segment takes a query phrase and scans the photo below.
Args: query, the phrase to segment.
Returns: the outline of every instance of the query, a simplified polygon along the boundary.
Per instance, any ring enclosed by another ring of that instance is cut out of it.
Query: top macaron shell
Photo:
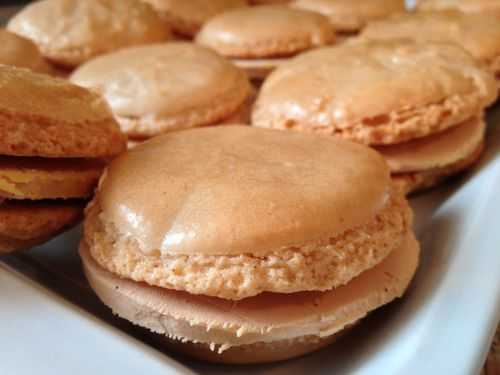
[[[36,72],[43,73],[51,73],[52,69],[42,56],[37,46],[30,40],[0,28],[0,45],[2,46],[0,49],[0,64],[16,66],[22,68],[27,68]]]
[[[401,0],[311,0],[293,0],[290,5],[293,7],[318,12],[328,17],[331,23],[338,32],[356,32],[363,28],[367,22],[375,19],[384,17],[392,13],[405,11],[405,2]]]
[[[499,18],[493,14],[473,13],[465,13],[455,10],[422,12],[394,15],[385,19],[370,23],[362,32],[361,37],[369,39],[383,40],[396,38],[408,38],[424,42],[445,42],[454,43],[463,47],[475,57],[489,65],[495,64],[495,60],[500,59],[500,25]]]
[[[125,140],[117,125],[107,104],[102,97],[86,89],[79,87],[61,79],[57,79],[41,74],[32,73],[28,70],[2,65],[0,69],[0,89],[2,93],[0,97],[0,155],[58,157],[73,157],[104,158],[114,156],[125,149]]]
[[[242,8],[226,12],[207,22],[195,39],[198,43],[212,48],[224,56],[242,58],[258,58],[288,56],[315,47],[331,43],[335,38],[334,32],[326,17],[312,12],[297,10],[281,6],[259,6]]]
[[[382,144],[403,142],[413,138],[417,138],[459,123],[473,116],[497,98],[497,86],[493,75],[481,66],[464,50],[451,44],[426,44],[411,43],[406,39],[381,42],[370,41],[320,49],[306,53],[281,66],[264,83],[252,114],[252,125],[260,127],[297,130],[316,133],[337,135],[368,144]]]
[[[163,132],[204,125],[210,125],[234,113],[244,102],[250,92],[250,85],[245,73],[211,50],[191,43],[175,42],[176,43],[158,44],[129,48],[96,58],[77,69],[71,77],[71,81],[79,85],[93,88],[102,93],[109,103],[123,130],[132,138],[147,138]]]
[[[74,67],[95,56],[101,54],[127,46],[162,41],[169,38],[169,30],[165,23],[161,21],[150,5],[145,4],[138,0],[84,0],[42,0],[29,5],[22,10],[10,20],[7,26],[9,30],[32,40],[37,44],[43,54],[55,63],[67,67]]]
[[[289,245],[298,244],[339,233],[369,221],[384,204],[389,186],[389,170],[382,158],[376,153],[365,147],[340,140],[272,131],[265,131],[243,126],[227,126],[206,128],[172,133],[158,137],[124,154],[113,161],[100,185],[97,199],[102,209],[101,217],[120,232],[134,238],[144,253],[159,251],[171,254],[219,254],[223,255],[247,253],[264,254]]]
[[[231,9],[246,6],[247,4],[246,0],[155,0],[143,0],[153,6],[164,20],[169,24],[174,32],[180,35],[188,37],[193,37],[203,25],[207,21],[218,14]]]

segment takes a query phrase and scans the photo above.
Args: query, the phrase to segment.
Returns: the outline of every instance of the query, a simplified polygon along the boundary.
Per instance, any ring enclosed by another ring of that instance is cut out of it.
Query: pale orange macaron
[[[366,39],[385,40],[401,37],[424,42],[445,42],[457,44],[465,49],[477,59],[489,67],[499,80],[500,78],[500,18],[493,13],[465,13],[455,10],[420,12],[395,15],[388,18],[370,23],[362,32],[361,37]]]
[[[419,0],[416,5],[416,9],[420,11],[457,9],[463,12],[482,13],[487,13],[491,12],[500,13],[500,2],[496,0]]]
[[[83,65],[72,74],[71,81],[79,85],[95,89],[101,93],[109,103],[123,131],[133,140],[143,140],[163,133],[195,127],[218,124],[235,115],[246,108],[248,98],[251,93],[251,88],[245,73],[225,59],[209,49],[191,43],[181,42],[134,47],[99,57]]]
[[[139,0],[41,0],[28,5],[12,18],[7,25],[8,30],[32,40],[39,48],[42,54],[53,63],[65,68],[71,69],[90,59],[95,56],[113,51],[127,46],[157,42],[169,39],[170,33],[168,26],[157,15],[150,5],[144,3]]]
[[[2,64],[0,71],[0,162],[0,253],[26,248],[45,241],[76,223],[81,216],[85,202],[90,198],[107,161],[125,149],[125,138],[121,133],[104,99],[94,93],[59,79]]]
[[[370,21],[386,17],[391,14],[405,11],[405,0],[308,0],[293,0],[289,5],[295,8],[308,10],[317,12],[326,16],[340,37],[346,37],[355,35],[361,31],[366,25]]]
[[[248,1],[244,0],[153,0],[143,0],[153,6],[163,20],[169,24],[175,34],[181,37],[188,38],[193,38],[203,25],[207,21],[217,15],[225,11],[236,8],[246,6]]]
[[[435,43],[417,43],[406,40],[363,41],[310,52],[295,59],[279,68],[269,76],[262,87],[252,114],[252,125],[259,127],[304,132],[340,137],[373,146],[399,145],[396,150],[420,148],[419,144],[435,143],[435,148],[442,148],[438,135],[448,129],[465,126],[471,122],[475,123],[474,147],[464,146],[462,142],[469,142],[468,137],[453,136],[458,150],[434,165],[430,153],[417,153],[414,157],[422,159],[418,167],[407,169],[393,160],[399,153],[393,151],[390,165],[394,174],[402,172],[420,172],[433,170],[431,183],[430,174],[426,174],[426,183],[421,182],[405,185],[408,192],[427,187],[440,180],[435,175],[436,170],[441,177],[463,170],[479,157],[484,131],[483,110],[497,98],[497,84],[491,72],[460,47],[451,44]],[[446,146],[445,152],[451,152],[452,146]]]
[[[50,74],[54,73],[53,69],[50,65],[44,58],[35,44],[30,40],[10,32],[4,29],[0,28],[0,45],[2,46],[0,50],[0,64],[13,66],[30,69],[35,72]]]
[[[152,331],[159,340],[170,340],[175,349],[209,361],[246,363],[275,361],[302,355],[328,344],[345,328],[351,326],[372,310],[402,295],[417,268],[419,248],[412,231],[412,212],[401,190],[392,186],[388,167],[380,155],[365,146],[337,139],[232,125],[188,130],[162,135],[123,154],[111,163],[94,199],[87,210],[80,252],[89,282],[100,298],[118,315]]]
[[[230,59],[238,66],[246,70],[251,79],[263,79],[275,68],[291,57],[304,51],[330,44],[335,43],[335,34],[326,17],[312,12],[288,8],[284,6],[274,6],[270,5],[242,8],[226,12],[219,15],[207,22],[196,37],[197,43],[213,49],[222,55]]]

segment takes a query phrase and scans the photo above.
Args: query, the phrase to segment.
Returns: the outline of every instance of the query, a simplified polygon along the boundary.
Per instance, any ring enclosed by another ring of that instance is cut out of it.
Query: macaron
[[[290,57],[307,50],[333,43],[335,39],[335,34],[326,17],[316,13],[288,8],[283,6],[275,6],[271,5],[241,8],[222,13],[207,22],[196,37],[197,43],[213,49],[222,55],[230,59],[238,66],[246,70],[250,78],[263,79],[275,68]]]
[[[76,70],[69,79],[74,83],[94,89],[101,93],[109,103],[122,130],[133,140],[143,140],[167,132],[189,128],[217,124],[232,116],[242,109],[251,90],[246,74],[225,59],[209,49],[187,42],[173,42],[171,43],[133,47],[93,59]]]
[[[405,11],[405,0],[358,0],[354,1],[350,0],[293,0],[289,5],[295,8],[308,10],[317,12],[324,15],[328,18],[338,34],[341,36],[351,36],[357,33],[364,28],[367,23],[373,20],[386,17],[391,14]]]
[[[88,279],[99,297],[119,315],[164,337],[180,341],[175,345],[213,361],[260,362],[288,358],[306,353],[331,342],[334,334],[353,324],[372,310],[403,294],[418,264],[418,246],[412,232],[412,212],[401,190],[392,186],[388,167],[380,155],[365,146],[338,139],[233,125],[195,129],[166,134],[139,145],[114,160],[101,180],[96,196],[87,209],[80,251]],[[221,356],[221,352],[234,353],[230,348],[238,352],[260,350],[252,361],[249,356]]]
[[[0,50],[0,64],[14,66],[22,68],[26,68],[39,73],[44,73],[48,74],[53,73],[53,69],[51,67],[43,57],[38,48],[32,41],[23,37],[19,36],[0,27],[0,44],[2,47]]]
[[[104,99],[92,92],[59,79],[6,65],[0,65],[0,156],[0,228],[0,252],[7,252],[29,247],[47,240],[76,223],[81,216],[85,202],[90,198],[107,161],[125,149],[125,138],[120,131]]]
[[[406,40],[389,40],[385,41],[362,41],[314,51],[302,55],[274,71],[264,83],[253,109],[252,126],[311,133],[343,138],[373,146],[401,144],[401,149],[408,142],[433,136],[450,128],[461,125],[474,118],[481,117],[484,109],[497,98],[497,85],[493,74],[459,46],[441,43],[419,43]],[[392,164],[394,174],[401,172]],[[295,77],[304,77],[300,81]]]
[[[183,0],[143,0],[153,6],[163,20],[169,24],[174,33],[182,37],[193,38],[203,25],[206,22],[218,14],[231,9],[246,6],[247,0],[191,0],[187,1]]]
[[[83,1],[75,0],[41,0],[28,5],[10,20],[7,26],[8,30],[32,40],[39,48],[42,54],[53,63],[66,68],[73,68],[95,56],[107,53],[127,46],[157,42],[169,39],[170,34],[168,26],[157,15],[150,5],[144,3],[139,0],[87,0]]]
[[[361,34],[361,38],[381,40],[391,39],[397,37],[408,38],[422,42],[447,42],[456,44],[461,46],[486,65],[500,78],[500,24],[498,16],[492,13],[465,13],[455,10],[447,10],[449,11],[421,12],[395,15],[385,19],[370,23]]]
[[[471,12],[473,13],[478,12],[482,13],[493,12],[500,12],[500,3],[496,0],[421,0],[417,2],[416,9],[420,11],[439,10],[457,9],[463,12]]]

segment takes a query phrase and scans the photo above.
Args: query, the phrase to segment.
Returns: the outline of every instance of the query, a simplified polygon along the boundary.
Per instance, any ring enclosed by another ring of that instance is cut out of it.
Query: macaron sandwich
[[[335,43],[335,33],[333,28],[326,17],[318,13],[275,5],[244,7],[222,13],[208,21],[201,29],[196,38],[197,43],[213,49],[220,54],[230,59],[235,64],[246,71],[251,79],[262,80],[275,68],[291,57],[304,51],[330,44]]]
[[[253,109],[252,124],[257,127],[303,132],[339,137],[372,146],[387,158],[394,179],[408,193],[432,187],[448,177],[471,167],[482,153],[485,128],[483,117],[484,109],[497,99],[497,85],[493,73],[459,46],[442,43],[421,43],[403,39],[383,41],[362,40],[306,53],[277,69],[264,83]]]
[[[86,201],[92,194],[107,161],[125,149],[125,141],[107,105],[101,97],[94,93],[59,79],[6,65],[0,65],[0,169],[0,253],[28,248],[46,241],[74,224],[81,218]]]
[[[412,231],[412,212],[402,191],[392,184],[388,167],[380,155],[368,147],[336,138],[229,125],[186,130],[161,135],[126,152],[111,162],[86,213],[80,253],[88,280],[97,294],[117,315],[151,331],[154,338],[168,347],[205,360],[230,363],[269,362],[299,356],[329,344],[345,329],[354,325],[371,311],[403,295],[418,265],[419,247]]]

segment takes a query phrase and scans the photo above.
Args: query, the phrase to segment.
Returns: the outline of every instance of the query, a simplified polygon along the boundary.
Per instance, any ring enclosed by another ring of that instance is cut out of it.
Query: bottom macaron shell
[[[281,65],[285,62],[289,60],[288,58],[270,58],[268,59],[233,59],[232,62],[237,66],[246,72],[250,80],[258,80],[262,81],[275,69]]]
[[[201,346],[203,353],[207,346],[218,354],[235,349],[244,351],[247,346],[251,352],[253,346],[259,343],[280,348],[288,341],[293,347],[285,353],[278,349],[276,354],[253,359],[252,363],[285,359],[305,354],[329,343],[332,336],[361,319],[371,311],[402,295],[411,281],[418,264],[419,246],[412,234],[408,234],[404,246],[394,251],[381,263],[357,277],[346,285],[327,292],[305,292],[289,294],[264,293],[238,302],[160,288],[121,278],[100,267],[92,258],[86,244],[81,242],[80,252],[85,272],[91,286],[103,302],[119,316],[168,338],[180,341],[178,345],[188,342],[206,344]],[[239,361],[237,354],[230,362],[246,362],[246,358]],[[292,343],[302,340],[302,344],[296,346]],[[211,359],[199,353],[197,357]]]
[[[172,351],[203,361],[215,363],[234,364],[260,364],[281,361],[302,356],[326,347],[336,341],[342,336],[349,331],[349,328],[345,328],[340,332],[324,338],[313,336],[302,337],[295,339],[280,340],[273,342],[261,342],[229,348],[221,353],[211,348],[210,344],[185,342],[180,345],[178,340],[170,339],[166,337],[153,334],[151,335],[156,343]]]
[[[29,201],[19,201],[5,200],[0,205],[0,254],[28,248],[40,244],[47,241],[58,234],[74,225],[81,219],[85,203],[82,201],[67,201],[61,202],[41,201],[37,202]]]
[[[0,156],[0,196],[11,199],[31,199],[35,200],[46,199],[54,199],[85,198],[91,195],[104,168],[104,163],[98,160],[82,159],[69,159],[26,157],[18,157]]]
[[[446,179],[465,171],[472,167],[479,161],[485,146],[483,141],[474,151],[474,152],[462,159],[448,166],[419,172],[401,173],[392,175],[392,178],[395,183],[404,193],[408,195],[424,191],[433,187],[445,181]]]

